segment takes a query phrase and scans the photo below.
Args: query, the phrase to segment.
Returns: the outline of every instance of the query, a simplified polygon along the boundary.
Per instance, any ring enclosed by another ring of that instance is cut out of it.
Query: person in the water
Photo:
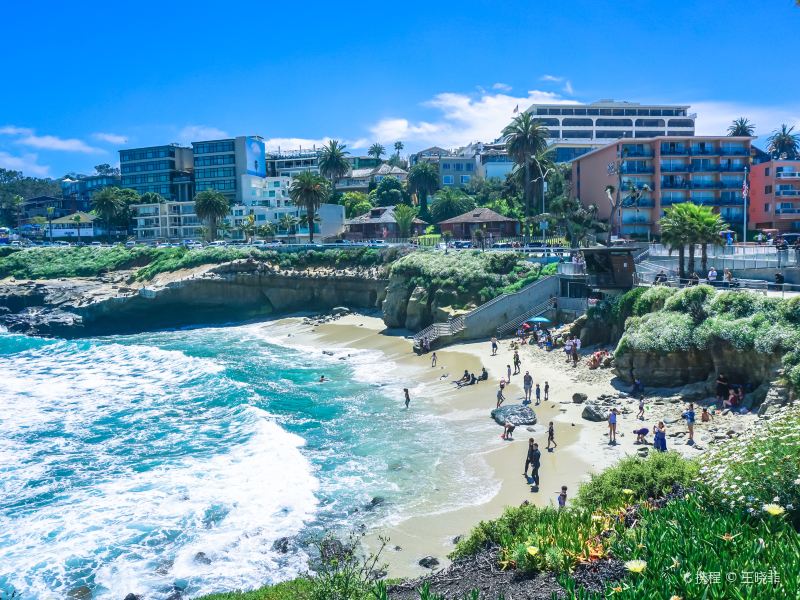
[[[408,409],[409,407],[410,401],[410,397],[408,388],[404,388],[405,402],[405,408]]]

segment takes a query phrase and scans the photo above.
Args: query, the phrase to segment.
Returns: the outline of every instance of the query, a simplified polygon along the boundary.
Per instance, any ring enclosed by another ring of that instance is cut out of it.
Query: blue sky
[[[69,171],[88,172],[100,162],[118,163],[118,148],[249,134],[263,135],[270,146],[291,149],[333,138],[345,140],[354,153],[376,140],[389,147],[400,138],[410,151],[434,144],[448,147],[497,137],[518,103],[521,109],[534,101],[590,101],[604,99],[691,104],[698,115],[698,134],[723,134],[732,117],[749,116],[763,138],[783,122],[800,125],[800,79],[797,75],[797,42],[800,31],[800,11],[793,0],[600,1],[462,0],[455,2],[283,2],[142,0],[134,3],[39,1],[5,5],[0,55],[5,58],[0,99],[0,166],[39,176],[59,176]]]

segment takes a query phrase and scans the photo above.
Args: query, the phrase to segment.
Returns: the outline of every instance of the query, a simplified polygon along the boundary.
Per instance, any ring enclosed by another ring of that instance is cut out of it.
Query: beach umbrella
[[[550,323],[550,320],[544,317],[539,316],[541,317],[535,317],[527,320],[526,323]]]

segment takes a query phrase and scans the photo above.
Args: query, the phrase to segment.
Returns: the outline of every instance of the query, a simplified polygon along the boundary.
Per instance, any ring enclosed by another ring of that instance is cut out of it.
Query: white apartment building
[[[196,215],[194,201],[168,201],[163,203],[143,204],[133,207],[135,213],[134,222],[135,220],[134,233],[137,241],[168,241],[173,242],[185,240],[195,240],[201,238],[203,224]]]

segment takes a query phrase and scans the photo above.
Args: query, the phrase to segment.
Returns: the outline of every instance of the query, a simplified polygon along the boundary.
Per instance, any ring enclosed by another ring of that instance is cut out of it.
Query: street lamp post
[[[546,176],[553,170],[549,166],[543,173],[540,162],[536,157],[532,157],[532,159],[536,164],[540,174],[541,175],[530,182],[533,183],[542,180],[542,215],[545,215],[545,205],[546,181]],[[547,226],[540,224],[542,235],[542,247],[544,248],[546,244],[546,234]]]
[[[749,188],[747,180],[748,174],[748,168],[745,164],[744,171],[744,175],[742,191],[743,193],[743,243],[747,242],[746,236],[748,220],[748,204]]]

